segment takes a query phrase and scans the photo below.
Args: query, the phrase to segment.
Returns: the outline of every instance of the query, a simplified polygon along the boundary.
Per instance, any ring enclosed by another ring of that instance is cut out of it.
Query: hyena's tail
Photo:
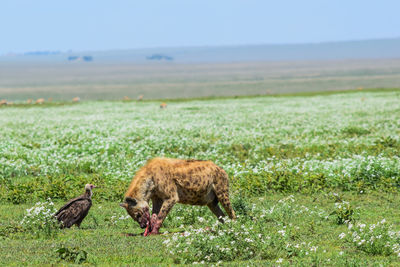
[[[226,212],[231,219],[236,219],[236,216],[231,204],[229,197],[229,181],[227,173],[222,169],[223,168],[218,167],[217,172],[217,177],[215,177],[214,188],[218,201],[219,201]]]

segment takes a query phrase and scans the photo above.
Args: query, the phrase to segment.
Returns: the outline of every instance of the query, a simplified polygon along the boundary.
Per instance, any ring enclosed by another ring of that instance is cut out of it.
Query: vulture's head
[[[85,191],[88,192],[89,190],[90,194],[90,199],[92,195],[92,189],[96,187],[95,185],[91,184],[86,184],[85,187]]]
[[[133,219],[139,223],[140,227],[144,229],[145,228],[150,224],[150,220],[149,207],[147,202],[145,201],[137,201],[137,200],[130,197],[126,197],[124,202],[120,204],[120,206],[126,209],[128,213]]]
[[[92,189],[96,187],[95,185],[91,184],[86,184],[85,186],[85,190],[88,191],[92,191]]]

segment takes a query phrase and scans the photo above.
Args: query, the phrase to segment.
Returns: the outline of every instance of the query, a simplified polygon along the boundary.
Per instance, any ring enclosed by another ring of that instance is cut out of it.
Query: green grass
[[[25,209],[32,205],[20,205],[4,204],[0,205],[1,214],[0,229],[1,246],[0,253],[0,266],[31,264],[37,265],[60,264],[68,264],[68,261],[61,260],[55,250],[63,246],[86,251],[88,255],[85,263],[97,265],[112,265],[116,266],[149,264],[160,265],[167,265],[181,262],[179,255],[171,255],[163,242],[174,233],[189,229],[190,225],[201,228],[211,226],[212,216],[206,207],[199,208],[177,205],[168,218],[162,231],[170,232],[159,236],[143,237],[139,235],[142,231],[131,218],[119,220],[118,217],[126,215],[116,202],[99,202],[95,194],[93,198],[94,205],[80,229],[74,228],[60,231],[55,238],[35,237],[29,232],[18,232],[4,231],[5,227],[17,227],[24,214]],[[293,241],[309,242],[318,247],[317,252],[299,257],[284,257],[284,263],[301,264],[311,264],[337,266],[349,261],[353,261],[355,266],[382,264],[387,265],[396,265],[398,261],[398,256],[371,256],[356,249],[351,245],[337,237],[348,228],[344,225],[336,225],[335,220],[335,215],[330,215],[325,219],[317,216],[311,217],[307,213],[299,216],[283,217],[278,216],[276,220],[263,225],[266,229],[274,229],[275,225],[281,223],[297,225],[301,227]],[[399,227],[400,213],[398,209],[399,194],[380,194],[376,193],[364,194],[345,193],[341,197],[353,204],[356,210],[356,222],[374,223],[384,218]],[[334,200],[321,193],[311,195],[295,194],[295,204],[314,209],[322,210],[329,215],[334,210]],[[260,208],[269,209],[285,196],[281,194],[271,194],[258,198],[251,198],[246,201]],[[274,265],[279,258],[266,259],[262,260],[256,258],[250,261],[235,262],[239,264],[255,264]],[[210,222],[205,224],[198,221],[198,215],[205,217],[210,217]],[[111,216],[116,216],[115,224],[111,221]],[[178,216],[185,217],[177,221]],[[62,206],[61,201],[55,206]],[[193,213],[192,209],[199,210]],[[341,250],[344,254],[340,255]],[[178,227],[183,224],[182,228]]]
[[[222,259],[225,265],[275,265],[282,259],[281,265],[358,266],[390,265],[396,266],[399,259],[395,253],[387,255],[376,247],[368,250],[347,239],[340,239],[339,234],[348,232],[348,222],[340,224],[346,216],[338,211],[334,204],[347,201],[354,212],[351,223],[370,224],[386,219],[396,232],[400,229],[399,195],[400,179],[400,123],[398,116],[400,109],[400,95],[398,90],[361,91],[324,94],[185,100],[170,101],[166,109],[159,109],[159,101],[92,101],[73,104],[58,103],[27,106],[8,106],[0,108],[0,226],[0,265],[72,264],[77,255],[87,255],[82,263],[96,265],[163,265],[201,262],[195,252],[214,254],[208,265]],[[231,192],[235,208],[241,216],[237,222],[218,227],[222,231],[234,230],[242,234],[248,231],[250,239],[271,237],[268,246],[246,244],[243,237],[230,247],[240,250],[232,257],[220,252],[216,246],[229,244],[235,240],[233,236],[203,242],[203,238],[214,236],[214,232],[206,232],[198,237],[195,230],[214,225],[215,219],[205,207],[175,206],[161,230],[169,234],[146,238],[140,236],[141,230],[118,205],[134,173],[149,159],[156,156],[207,159],[215,162],[226,170],[230,178]],[[44,231],[35,231],[20,223],[27,209],[50,197],[59,208],[66,200],[82,193],[84,184],[91,182],[102,187],[94,192],[93,207],[81,229],[54,230],[53,235],[46,235]],[[295,201],[288,206],[280,206],[279,201],[293,194]],[[167,245],[176,233],[180,244],[175,250]],[[184,230],[197,237],[194,243],[186,237],[179,238]],[[303,243],[302,250],[291,251],[285,246]],[[290,235],[283,237],[277,232],[286,228]],[[298,214],[303,205],[309,211]],[[244,252],[247,247],[253,250],[251,255]],[[65,256],[59,256],[58,249],[65,252]]]

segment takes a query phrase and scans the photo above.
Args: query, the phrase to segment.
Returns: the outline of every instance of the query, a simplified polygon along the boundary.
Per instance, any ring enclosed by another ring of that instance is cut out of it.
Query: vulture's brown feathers
[[[58,221],[62,222],[61,228],[69,228],[75,224],[79,227],[81,223],[88,213],[92,205],[92,201],[91,198],[92,194],[92,190],[95,186],[91,184],[86,184],[85,189],[85,193],[82,195],[71,200],[62,207],[59,210],[55,215]]]

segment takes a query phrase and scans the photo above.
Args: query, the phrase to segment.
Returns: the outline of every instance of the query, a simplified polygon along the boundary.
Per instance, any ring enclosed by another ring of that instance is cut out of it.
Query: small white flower
[[[353,226],[353,224],[351,223],[348,224],[348,229],[351,230]]]
[[[282,263],[284,261],[282,260],[284,259],[280,258],[275,262],[278,263]]]
[[[283,236],[285,236],[286,231],[284,230],[279,230],[278,233],[279,233]]]

